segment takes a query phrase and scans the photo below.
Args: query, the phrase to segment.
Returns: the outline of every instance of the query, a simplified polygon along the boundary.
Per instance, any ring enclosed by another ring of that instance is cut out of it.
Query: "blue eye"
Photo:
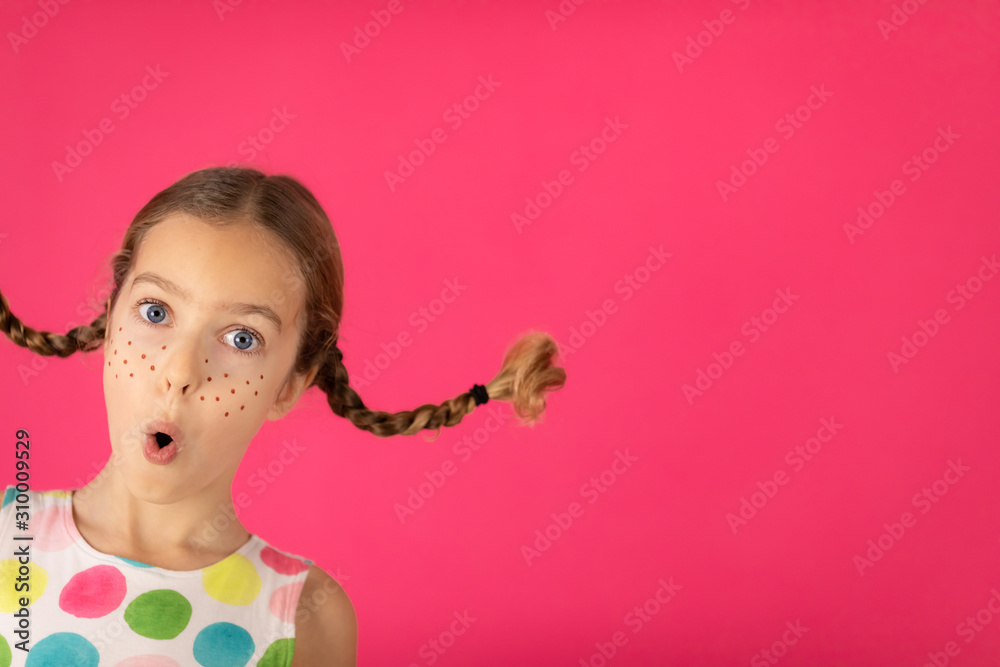
[[[160,304],[149,302],[147,302],[140,305],[139,309],[142,314],[142,306],[151,306],[146,310],[147,316],[143,317],[153,323],[162,323],[166,316],[166,311]]]
[[[232,341],[238,351],[245,352],[249,352],[256,351],[256,348],[250,348],[256,341],[252,334],[245,330],[236,330],[225,335],[228,337],[232,335]]]

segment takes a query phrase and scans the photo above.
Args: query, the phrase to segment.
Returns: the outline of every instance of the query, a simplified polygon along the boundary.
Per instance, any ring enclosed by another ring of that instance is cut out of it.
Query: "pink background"
[[[358,612],[360,665],[543,665],[602,665],[618,632],[612,664],[772,665],[761,652],[774,650],[783,665],[929,664],[994,665],[1000,652],[1000,504],[997,391],[1000,281],[985,262],[1000,255],[997,180],[1000,7],[992,1],[897,3],[732,2],[586,2],[553,28],[546,14],[560,3],[409,2],[386,14],[387,3],[241,2],[222,14],[213,0],[155,3],[70,1],[34,32],[23,23],[42,10],[37,2],[6,1],[0,9],[0,81],[0,287],[17,315],[36,328],[60,331],[92,319],[105,298],[103,262],[117,249],[129,220],[151,196],[190,170],[251,159],[243,141],[267,127],[276,109],[293,116],[252,159],[254,166],[299,177],[325,205],[343,246],[347,280],[342,346],[354,386],[373,409],[400,410],[450,398],[495,375],[507,346],[532,328],[549,332],[566,348],[567,387],[551,396],[543,425],[517,429],[507,404],[489,403],[431,444],[421,437],[378,439],[333,416],[317,388],[284,421],[266,423],[244,460],[233,489],[255,499],[240,515],[250,529],[280,548],[314,559],[345,586]],[[11,455],[0,476],[12,481],[15,429],[31,430],[35,488],[76,488],[94,474],[110,453],[98,355],[40,358],[3,340],[0,344],[1,434]],[[439,127],[446,137],[404,183],[390,189],[384,176]],[[403,523],[393,508],[450,459],[457,470]],[[306,451],[259,494],[247,479],[292,440]],[[53,167],[107,117],[115,128],[70,172],[57,176]],[[521,551],[551,524],[575,502],[583,510],[529,566]],[[566,169],[573,181],[519,232],[512,219]],[[468,288],[424,329],[410,316],[435,300],[450,279]],[[475,93],[481,76],[500,83],[456,129],[442,114]],[[348,59],[341,49],[374,12],[392,21]],[[142,83],[149,66],[166,74],[125,117],[116,101]],[[414,341],[363,385],[362,372],[403,331]],[[476,621],[441,654],[429,646],[465,610]],[[859,235],[844,230],[879,197],[892,204]],[[483,434],[493,409],[509,417],[470,457],[461,441]],[[723,198],[718,188],[748,156],[745,183]],[[628,126],[606,146],[599,139],[608,118]],[[916,354],[895,368],[889,359],[916,335]],[[728,368],[710,365],[737,340],[743,346]],[[780,315],[768,310],[786,288],[797,297]],[[890,548],[859,572],[858,562],[880,541]],[[709,388],[688,400],[700,370],[714,375]],[[621,474],[610,472],[618,451],[636,458]],[[743,499],[761,506],[733,530]],[[604,473],[604,493],[581,488]],[[671,254],[661,265],[650,259],[650,246]],[[674,54],[688,48],[695,57],[678,67]],[[634,608],[651,610],[638,628]],[[779,121],[798,109],[797,127]],[[881,33],[896,12],[899,29]],[[925,172],[910,162],[926,152]],[[678,585],[668,599],[659,581]],[[14,45],[10,33],[33,35]]]

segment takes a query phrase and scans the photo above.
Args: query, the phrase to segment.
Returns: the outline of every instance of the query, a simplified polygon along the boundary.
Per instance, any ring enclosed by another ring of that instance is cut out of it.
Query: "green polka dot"
[[[184,596],[173,590],[161,589],[144,593],[135,598],[127,607],[124,614],[125,621],[133,631],[142,636],[153,639],[173,639],[183,631],[191,618],[192,606]]]
[[[12,660],[12,654],[6,639],[0,634],[0,667],[10,667]]]
[[[294,638],[283,638],[274,641],[268,647],[256,667],[290,667],[294,650]]]

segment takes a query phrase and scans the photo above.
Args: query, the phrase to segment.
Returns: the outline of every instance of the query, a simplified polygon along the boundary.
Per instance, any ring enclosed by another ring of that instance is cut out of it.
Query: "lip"
[[[175,423],[160,419],[154,419],[145,423],[142,429],[143,435],[142,447],[144,456],[148,462],[158,465],[165,465],[174,460],[178,454],[184,447],[184,437],[182,431]],[[172,442],[166,446],[160,449],[155,437],[156,432],[161,432],[171,436]]]

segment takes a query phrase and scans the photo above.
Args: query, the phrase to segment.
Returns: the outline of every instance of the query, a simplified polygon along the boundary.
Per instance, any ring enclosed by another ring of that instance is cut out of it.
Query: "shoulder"
[[[315,664],[323,664],[332,667],[355,667],[357,650],[357,619],[353,605],[343,588],[337,581],[321,568],[311,565],[299,598],[295,619],[295,644],[292,667],[304,667]]]

